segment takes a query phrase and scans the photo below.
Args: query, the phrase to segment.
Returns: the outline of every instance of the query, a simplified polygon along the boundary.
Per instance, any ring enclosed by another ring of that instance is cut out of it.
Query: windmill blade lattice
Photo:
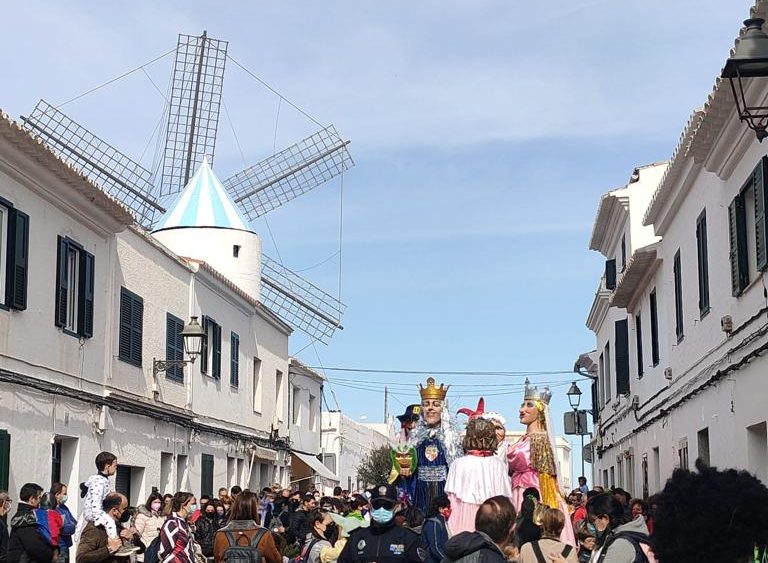
[[[148,227],[166,210],[150,195],[153,188],[151,172],[111,145],[77,123],[44,100],[40,101],[28,117],[22,117],[24,128],[34,133],[45,141],[62,159],[87,176],[109,194],[118,199],[131,209],[141,225]]]
[[[347,148],[349,141],[342,140],[332,125],[292,146],[238,173],[222,183],[233,199],[243,210],[247,218],[252,221],[270,211],[326,182],[352,167],[354,163]]]
[[[228,42],[209,38],[205,32],[200,36],[179,35],[172,78],[164,151],[158,195],[162,197],[180,192],[203,161],[204,156],[213,164]]]
[[[262,275],[261,302],[293,326],[313,338],[327,343],[337,328],[343,329],[340,320],[346,306],[335,298],[315,286],[300,276],[265,255],[262,255]]]

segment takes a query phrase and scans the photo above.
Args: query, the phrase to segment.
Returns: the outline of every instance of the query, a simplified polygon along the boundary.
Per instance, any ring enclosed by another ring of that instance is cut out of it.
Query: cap
[[[421,410],[421,405],[417,404],[411,404],[406,407],[405,413],[396,417],[401,423],[408,421],[415,421],[419,418]]]
[[[386,500],[396,504],[398,498],[398,492],[395,486],[383,483],[369,490],[371,496],[370,501],[373,502],[379,500]]]

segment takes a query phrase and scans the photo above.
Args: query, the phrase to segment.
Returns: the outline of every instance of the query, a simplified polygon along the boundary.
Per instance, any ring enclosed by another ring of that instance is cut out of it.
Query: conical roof
[[[167,229],[195,227],[203,227],[224,228],[251,231],[248,222],[230,198],[222,184],[211,168],[205,157],[200,167],[185,187],[183,191],[179,193],[155,227],[154,232]]]

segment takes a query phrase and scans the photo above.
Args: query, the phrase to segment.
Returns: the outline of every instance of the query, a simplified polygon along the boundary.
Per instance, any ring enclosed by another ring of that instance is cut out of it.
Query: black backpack
[[[259,543],[268,530],[264,528],[260,528],[249,540],[247,544],[240,543],[240,539],[244,537],[248,540],[248,536],[242,531],[235,532],[227,530],[221,530],[225,535],[228,541],[228,545],[223,554],[222,561],[226,563],[261,563],[262,559],[261,553],[257,549]]]
[[[648,563],[649,560],[646,556],[641,544],[645,544],[650,548],[650,540],[648,535],[641,532],[622,531],[613,535],[606,540],[597,563],[601,563],[606,557],[611,544],[618,539],[624,539],[630,542],[633,546],[635,550],[635,557],[632,563]]]
[[[548,563],[544,556],[538,541],[532,541],[531,545],[538,562],[541,563]],[[566,544],[561,552],[561,556],[566,560],[573,549],[571,545]]]
[[[144,552],[144,563],[158,563],[158,556],[161,543],[161,539],[159,535],[153,539]]]

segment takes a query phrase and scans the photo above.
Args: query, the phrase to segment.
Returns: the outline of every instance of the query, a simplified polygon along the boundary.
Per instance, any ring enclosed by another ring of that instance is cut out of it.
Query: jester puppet
[[[433,499],[443,494],[450,463],[463,454],[460,436],[452,419],[445,398],[449,387],[442,384],[437,388],[434,378],[429,377],[425,387],[419,385],[421,400],[420,417],[406,444],[397,446],[393,453],[393,470],[390,476],[390,482],[396,482],[401,494],[408,497],[414,506],[427,515]]]

